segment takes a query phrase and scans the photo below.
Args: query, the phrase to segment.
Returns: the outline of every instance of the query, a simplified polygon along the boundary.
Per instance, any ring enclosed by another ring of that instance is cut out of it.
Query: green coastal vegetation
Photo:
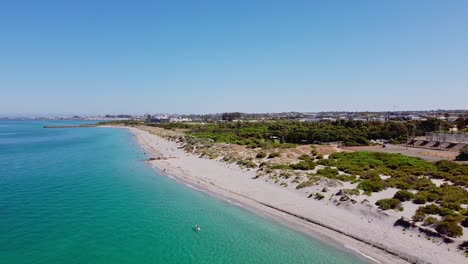
[[[378,122],[368,122],[348,120],[339,120],[332,122],[304,122],[283,120],[252,122],[220,122],[200,124],[188,123],[149,123],[146,125],[161,127],[167,129],[181,129],[185,130],[187,134],[200,138],[209,138],[215,142],[219,142],[243,145],[249,146],[254,148],[261,147],[266,149],[271,148],[284,147],[282,148],[294,147],[294,144],[305,144],[325,142],[341,142],[346,146],[356,146],[369,145],[371,140],[382,139],[397,143],[406,142],[410,135],[421,136],[428,132],[435,131],[439,129],[448,130],[451,126],[448,122],[433,118],[422,121],[400,121]]]
[[[278,170],[303,170],[307,171],[315,169],[319,165],[324,167],[313,173],[308,173],[308,178],[297,185],[297,189],[314,186],[323,178],[338,180],[346,182],[357,183],[358,188],[340,192],[349,195],[360,195],[359,189],[367,195],[389,188],[399,189],[392,198],[378,200],[376,204],[380,209],[385,210],[393,209],[399,211],[404,211],[403,201],[421,205],[412,218],[414,222],[422,222],[424,226],[432,227],[443,236],[457,237],[463,234],[462,226],[467,226],[468,212],[466,208],[468,201],[468,193],[464,188],[468,188],[468,165],[444,160],[433,163],[417,158],[396,154],[359,151],[361,152],[337,152],[330,155],[328,159],[318,159],[312,155],[303,155],[299,157],[300,162],[292,164],[274,164],[268,168]],[[436,179],[444,181],[438,186],[431,179]]]
[[[385,210],[392,209],[402,211],[403,209],[402,205],[400,200],[393,198],[390,198],[386,199],[382,199],[377,201],[376,204],[380,209]]]
[[[359,175],[357,188],[370,195],[374,192],[379,192],[387,188],[395,188],[399,189],[392,198],[379,200],[376,204],[382,210],[392,209],[397,210],[404,210],[402,202],[409,201],[421,205],[413,217],[414,222],[424,222],[425,225],[432,226],[441,234],[456,237],[462,235],[462,229],[460,225],[467,222],[468,210],[461,205],[468,205],[468,193],[464,188],[468,187],[468,165],[463,165],[444,160],[433,163],[420,159],[397,154],[370,152],[342,152],[332,154],[326,162],[327,167],[316,172],[327,177],[335,177],[343,181],[353,181]],[[438,186],[430,180],[438,179],[446,181]],[[347,175],[340,176],[336,173],[338,170],[346,173]],[[434,216],[438,216],[441,221],[433,221]],[[385,180],[382,175],[389,176]],[[336,172],[332,172],[335,168]]]
[[[421,205],[412,218],[414,222],[423,222],[425,226],[432,227],[443,236],[457,237],[462,235],[463,231],[460,225],[467,225],[468,211],[465,207],[468,203],[468,193],[464,188],[468,187],[468,166],[444,160],[433,163],[417,158],[396,154],[360,151],[362,152],[338,152],[331,155],[328,159],[320,160],[314,160],[310,158],[301,157],[302,161],[295,164],[287,164],[271,166],[275,169],[287,169],[291,170],[312,169],[319,165],[326,166],[315,173],[311,173],[309,178],[297,185],[297,189],[314,186],[322,177],[357,183],[357,188],[350,191],[356,191],[358,196],[361,189],[367,195],[389,188],[399,189],[392,198],[382,199],[375,203],[382,211],[391,209],[400,211],[404,210],[403,202],[410,202]],[[437,179],[445,181],[438,186],[430,179]],[[344,172],[340,175],[339,171]]]

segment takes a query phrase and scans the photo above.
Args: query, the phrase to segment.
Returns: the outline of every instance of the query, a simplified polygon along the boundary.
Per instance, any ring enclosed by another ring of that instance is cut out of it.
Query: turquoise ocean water
[[[42,125],[74,124],[79,122],[0,120],[0,263],[238,263],[364,263],[360,259],[349,253],[324,244],[267,219],[188,187],[158,173],[146,165],[144,161],[147,157],[128,131],[121,129],[91,128],[77,129],[44,129]],[[192,227],[198,223],[202,228],[202,232],[195,232]]]

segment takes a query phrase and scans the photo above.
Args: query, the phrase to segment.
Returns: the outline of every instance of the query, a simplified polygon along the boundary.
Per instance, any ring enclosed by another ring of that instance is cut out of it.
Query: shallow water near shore
[[[145,161],[147,157],[129,132],[123,129],[87,128],[72,128],[43,129],[44,125],[76,124],[81,122],[61,121],[0,120],[0,263],[337,263],[364,263],[364,261],[344,250],[339,250],[237,206],[197,191],[160,174],[146,165]],[[195,223],[201,226],[201,232],[194,230]]]

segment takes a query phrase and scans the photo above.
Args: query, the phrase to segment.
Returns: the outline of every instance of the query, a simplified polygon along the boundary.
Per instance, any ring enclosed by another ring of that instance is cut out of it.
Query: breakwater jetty
[[[42,127],[44,128],[86,128],[97,127],[97,125],[91,124],[85,124],[81,125],[48,125]]]

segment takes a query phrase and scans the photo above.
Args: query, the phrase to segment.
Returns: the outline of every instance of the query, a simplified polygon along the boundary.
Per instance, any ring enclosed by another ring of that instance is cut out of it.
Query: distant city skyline
[[[468,1],[322,1],[291,1],[282,3],[274,1],[237,1],[233,2],[209,1],[187,1],[162,3],[158,1],[88,1],[69,2],[48,0],[42,1],[8,1],[0,6],[0,116],[89,115],[163,113],[197,114],[231,112],[261,113],[272,112],[368,111],[468,109],[468,33]]]
[[[275,116],[285,114],[291,114],[296,113],[309,115],[307,114],[322,116],[326,116],[329,114],[342,116],[343,113],[358,115],[362,116],[366,114],[370,114],[370,116],[375,116],[379,115],[385,117],[389,114],[396,115],[405,114],[403,115],[427,116],[425,115],[434,116],[445,116],[445,114],[449,113],[451,118],[459,116],[466,116],[468,112],[468,109],[433,109],[429,110],[407,110],[385,111],[330,111],[302,112],[298,111],[284,112],[242,112],[238,111],[232,112],[222,112],[200,113],[160,112],[156,112],[152,113],[148,112],[142,113],[89,113],[85,114],[81,113],[55,114],[0,114],[0,118],[72,118],[76,117],[81,118],[95,118],[99,117],[108,118],[112,118],[116,117],[120,118],[124,118],[124,116],[135,117],[143,117],[148,115],[161,117],[162,116],[188,116],[221,115],[227,113],[233,113],[237,112],[246,115],[268,115]]]

